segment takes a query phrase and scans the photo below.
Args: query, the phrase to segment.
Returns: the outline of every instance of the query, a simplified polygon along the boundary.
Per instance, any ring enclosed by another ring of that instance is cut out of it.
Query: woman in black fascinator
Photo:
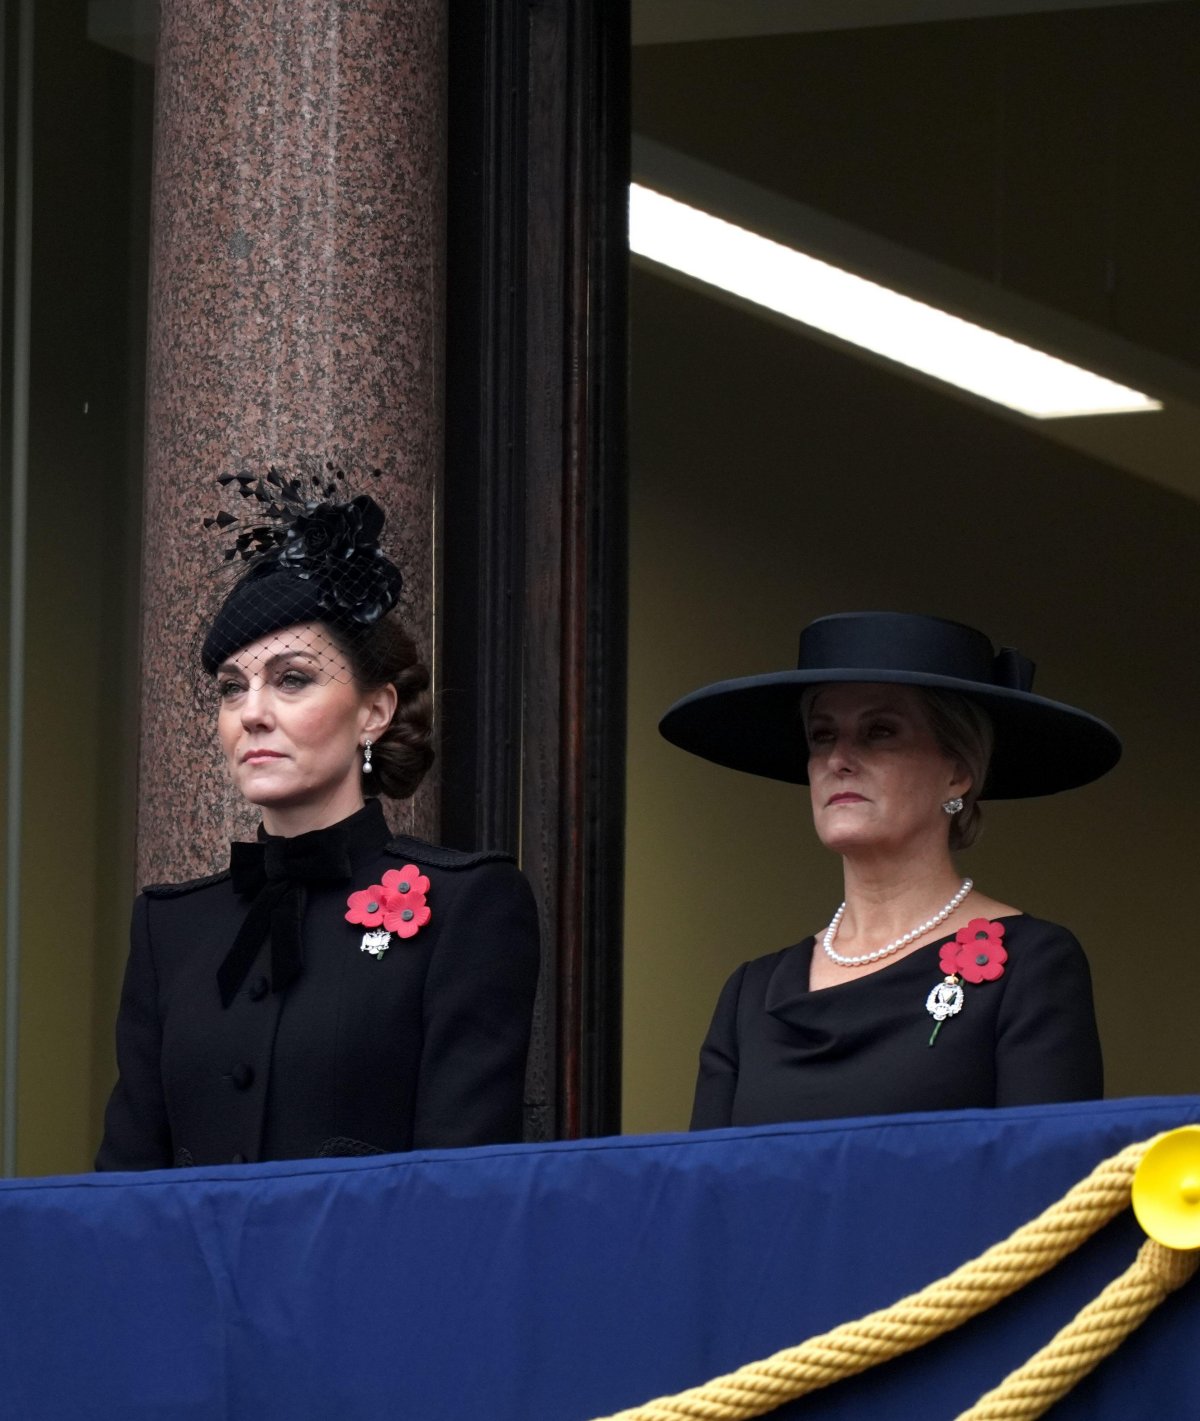
[[[394,608],[401,589],[400,572],[379,547],[385,516],[369,495],[346,498],[340,470],[313,477],[223,475],[220,481],[252,504],[257,523],[222,512],[205,523],[235,536],[224,557],[243,570],[208,630],[200,660],[211,683],[216,727],[232,783],[263,816],[256,842],[232,844],[229,868],[205,879],[146,888],[135,903],[130,954],[117,1023],[118,1080],[108,1104],[97,1169],[135,1169],[373,1153],[514,1141],[521,1137],[523,1082],[538,964],[537,916],[529,884],[504,853],[460,853],[390,832],[377,796],[410,797],[432,763],[430,678]]]
[[[969,627],[937,618],[889,613],[856,613],[822,618],[804,629],[797,669],[718,683],[690,694],[668,710],[659,727],[670,742],[721,765],[809,786],[814,825],[820,842],[843,859],[844,900],[826,927],[791,947],[743,964],[726,983],[701,1053],[692,1128],[1094,1098],[1102,1094],[1102,1068],[1087,961],[1072,933],[982,892],[953,862],[978,834],[982,799],[1023,798],[1079,787],[1109,771],[1121,753],[1111,728],[1086,713],[1032,693],[1033,663]]]

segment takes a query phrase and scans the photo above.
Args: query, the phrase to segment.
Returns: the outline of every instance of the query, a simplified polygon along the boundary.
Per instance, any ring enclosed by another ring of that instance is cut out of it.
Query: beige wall
[[[38,7],[33,69],[33,238],[29,387],[27,591],[21,875],[17,1173],[28,1175],[88,1170],[99,1140],[100,1113],[115,1076],[113,1030],[132,899],[137,717],[137,598],[152,75],[147,67],[87,40],[76,0],[42,0]],[[6,458],[0,482],[0,621],[8,622],[10,469]],[[9,774],[6,739],[0,746],[0,784]]]
[[[25,788],[22,843],[21,985],[17,1165],[22,1176],[89,1170],[99,1139],[99,1113],[115,1078],[113,1032],[120,976],[126,951],[133,870],[134,784],[137,717],[132,692],[136,670],[136,623],[131,614],[129,563],[136,569],[137,517],[115,488],[96,498],[96,485],[103,475],[100,451],[79,438],[72,457],[52,465],[42,458],[34,470],[25,740]],[[60,509],[88,506],[89,517],[63,520]]]
[[[708,681],[793,665],[800,626],[824,612],[871,608],[929,612],[975,624],[1038,661],[1037,689],[1109,718],[1127,742],[1122,765],[1100,784],[1061,797],[989,807],[984,838],[962,862],[990,893],[1073,928],[1092,960],[1111,1095],[1200,1090],[1200,1069],[1191,1043],[1200,995],[1200,965],[1191,907],[1197,812],[1195,648],[1200,644],[1200,506],[1051,445],[1033,430],[806,340],[799,335],[639,271],[633,281],[631,572],[625,1032],[625,1128],[634,1132],[686,1126],[697,1051],[722,981],[741,960],[783,947],[826,923],[840,896],[840,867],[814,844],[805,791],[736,774],[681,753],[657,737],[656,719],[676,697]]]

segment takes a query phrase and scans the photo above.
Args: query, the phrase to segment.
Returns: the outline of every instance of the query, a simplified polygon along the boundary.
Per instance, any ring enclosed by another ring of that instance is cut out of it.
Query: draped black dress
[[[692,1129],[972,1107],[987,1107],[1097,1098],[1103,1091],[1102,1064],[1087,961],[1077,940],[1063,927],[1025,915],[1002,918],[1008,962],[998,980],[963,985],[963,1009],[943,1023],[931,1047],[934,1023],[925,1006],[928,993],[944,978],[938,963],[942,938],[875,972],[816,992],[808,988],[815,938],[740,966],[723,989],[701,1054]]]

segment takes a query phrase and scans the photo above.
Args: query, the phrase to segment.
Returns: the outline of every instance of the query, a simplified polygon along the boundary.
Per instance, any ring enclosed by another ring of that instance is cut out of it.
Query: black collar
[[[230,875],[235,893],[253,900],[230,949],[218,969],[217,980],[223,1007],[228,1007],[240,989],[265,939],[270,935],[272,991],[283,992],[300,974],[304,960],[301,930],[308,886],[349,881],[359,863],[374,855],[391,835],[378,801],[370,800],[358,812],[333,826],[292,837],[267,834],[260,826],[257,842],[231,842]]]
[[[230,872],[235,891],[241,896],[254,896],[269,882],[317,883],[345,881],[351,877],[358,863],[375,854],[391,836],[379,800],[371,799],[353,815],[331,826],[295,836],[270,835],[260,825],[256,842],[231,842]]]

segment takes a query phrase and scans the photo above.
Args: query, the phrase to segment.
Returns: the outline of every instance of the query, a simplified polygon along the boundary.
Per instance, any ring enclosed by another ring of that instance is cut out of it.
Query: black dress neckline
[[[816,989],[809,986],[813,957],[818,945],[818,935],[811,935],[781,952],[767,987],[765,1006],[768,1013],[786,1018],[798,1004],[826,998],[833,994],[843,995],[867,982],[882,978],[898,977],[907,963],[920,964],[923,972],[929,972],[923,961],[927,953],[940,948],[955,937],[956,929],[939,937],[875,971]],[[1000,914],[987,920],[1008,923],[1026,919],[1028,913]]]

